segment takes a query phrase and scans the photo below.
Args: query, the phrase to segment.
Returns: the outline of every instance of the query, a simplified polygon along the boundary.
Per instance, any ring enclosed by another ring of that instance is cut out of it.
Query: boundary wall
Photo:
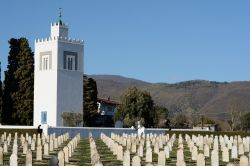
[[[137,130],[136,129],[126,128],[111,128],[93,127],[48,127],[48,134],[53,134],[54,132],[57,136],[65,133],[68,132],[70,137],[72,138],[73,137],[78,133],[80,133],[82,139],[83,138],[88,138],[90,132],[91,133],[94,138],[99,138],[101,133],[103,133],[110,137],[112,132],[120,135],[124,133],[128,134],[132,134],[132,133],[136,134],[137,132]],[[154,134],[163,134],[168,132],[170,130],[168,129],[145,128],[145,134],[153,133]],[[205,130],[191,129],[173,129],[170,131],[203,131]]]

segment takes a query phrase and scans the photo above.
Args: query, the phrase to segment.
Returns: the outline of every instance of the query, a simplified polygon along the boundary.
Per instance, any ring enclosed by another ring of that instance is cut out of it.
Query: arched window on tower
[[[44,52],[40,52],[40,56],[39,69],[43,71],[46,71],[51,69],[52,67],[52,62],[51,55],[52,55],[51,51],[48,51]]]
[[[49,68],[49,56],[48,55],[44,55],[43,57],[42,55],[42,70],[48,70]]]
[[[78,60],[77,59],[77,53],[73,52],[71,52],[65,51],[64,54],[64,69],[68,70],[72,70],[73,71],[77,70],[78,66],[77,65]]]
[[[69,70],[75,70],[75,56],[69,55],[67,57],[67,67],[65,67]]]

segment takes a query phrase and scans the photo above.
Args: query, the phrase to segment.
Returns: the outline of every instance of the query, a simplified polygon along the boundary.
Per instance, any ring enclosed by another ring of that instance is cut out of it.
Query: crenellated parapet
[[[60,20],[57,22],[55,22],[51,23],[51,27],[56,26],[61,26],[68,27],[68,24],[63,22]]]
[[[40,43],[50,42],[57,41],[65,42],[69,43],[78,44],[84,45],[84,41],[79,39],[73,39],[65,37],[60,36],[60,37],[58,36],[56,37],[40,38],[35,40],[35,43],[39,44]]]

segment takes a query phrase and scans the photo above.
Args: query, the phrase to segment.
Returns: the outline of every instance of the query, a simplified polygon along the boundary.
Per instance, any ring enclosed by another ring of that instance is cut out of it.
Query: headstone
[[[196,146],[193,146],[192,151],[192,160],[196,160],[195,161],[197,160],[198,150]]]
[[[146,149],[149,148],[151,148],[151,144],[150,140],[147,140],[146,143]]]
[[[238,147],[238,153],[239,155],[243,155],[244,153],[244,147],[243,143],[239,143],[238,145],[239,149]]]
[[[123,166],[130,166],[130,151],[128,150],[127,149],[124,153],[123,162]]]
[[[158,154],[158,166],[165,166],[166,165],[166,161],[165,152],[164,151],[160,151]]]
[[[4,134],[2,134],[1,137],[1,142],[4,142],[5,138],[4,139]]]
[[[113,150],[113,155],[117,155],[118,147],[119,146],[117,142],[116,144],[115,142]]]
[[[240,158],[240,161],[239,166],[249,166],[249,164],[248,157],[247,157],[244,155],[243,154]]]
[[[250,153],[248,153],[248,157],[249,161],[248,161],[250,164]]]
[[[13,149],[12,153],[17,154],[18,150],[18,148],[17,143],[14,143],[13,145]]]
[[[35,146],[36,142],[35,139],[32,139],[31,146],[31,150],[34,151],[35,150]]]
[[[25,142],[25,139],[21,133],[21,139],[20,137],[21,141],[21,146],[23,146]]]
[[[249,153],[250,149],[249,148],[249,144],[250,140],[249,139],[246,139],[245,143],[244,141],[244,152],[245,152]]]
[[[231,155],[232,160],[233,159],[237,159],[238,157],[237,146],[235,145],[232,146]]]
[[[128,138],[126,143],[128,151],[129,150],[131,149],[131,140],[132,139]]]
[[[26,152],[26,166],[32,166],[32,152],[29,148]]]
[[[131,152],[134,153],[136,153],[136,142],[132,142]]]
[[[46,141],[45,138],[46,140],[44,133],[42,135],[41,141],[42,139],[42,145],[44,145]]]
[[[218,151],[216,150],[212,150],[211,155],[211,166],[219,166],[219,160]]]
[[[126,146],[126,138],[124,136],[122,139],[122,146]]]
[[[100,160],[100,156],[99,155],[96,151],[92,153],[91,156],[91,161],[92,165],[96,163]]]
[[[199,150],[203,150],[203,142],[204,144],[203,136],[199,136],[198,141],[199,139],[199,147],[198,145],[199,149]]]
[[[183,149],[184,149],[184,147],[183,143],[182,143],[178,145],[178,148]]]
[[[12,153],[10,157],[10,166],[18,166],[17,158],[17,154],[13,153]]]
[[[26,154],[26,152],[28,148],[28,142],[26,140],[23,144],[23,154]]]
[[[42,146],[40,145],[41,146],[37,146],[36,153],[36,160],[37,160],[41,161],[42,159]]]
[[[222,156],[222,161],[225,162],[229,162],[229,149],[227,147],[223,147]]]
[[[4,141],[4,153],[8,153],[8,146],[7,141]]]
[[[32,143],[32,139],[31,136],[28,136],[28,144],[30,145]]]
[[[11,140],[11,136],[10,134],[7,138],[7,143],[9,147]]]
[[[47,142],[45,143],[44,144],[44,155],[49,155],[49,147],[47,146],[49,146]]]
[[[134,156],[132,159],[132,166],[141,166],[141,162],[140,164],[141,160],[139,156]]]
[[[186,165],[185,161],[177,161],[176,166],[186,166]]]
[[[197,157],[197,164],[195,165],[200,166],[205,166],[205,158],[203,154],[201,153],[199,153]]]
[[[3,165],[3,149],[0,145],[0,165]]]
[[[168,145],[167,144],[164,148],[164,150],[167,160],[170,156],[170,150]]]
[[[26,133],[25,136],[26,141],[28,141],[28,137],[29,137],[28,133]]]
[[[50,152],[53,151],[54,148],[53,143],[53,138],[50,138],[49,145],[49,150]]]
[[[69,161],[69,157],[68,153],[69,155],[69,150],[67,146],[63,148],[64,155],[65,163],[68,163]]]
[[[37,141],[37,146],[42,145],[41,142],[41,138],[39,136],[36,141]],[[39,134],[38,133],[38,135],[39,135]]]
[[[36,142],[36,134],[33,134],[33,138]]]
[[[117,160],[118,160],[122,161],[123,159],[123,147],[120,145],[119,144],[117,151]]]
[[[148,163],[144,166],[153,166],[153,164],[149,163]]]
[[[158,154],[159,152],[159,146],[158,142],[155,142],[154,147],[154,153]]]
[[[139,157],[143,157],[143,146],[141,145],[139,145],[138,149],[137,154]]]
[[[64,155],[63,151],[59,151],[58,154],[58,162],[59,160],[58,166],[64,166]]]
[[[162,149],[163,148],[163,144],[162,139],[159,139],[158,141],[159,149]]]
[[[57,146],[59,147],[62,143],[62,136],[59,136],[57,139]]]
[[[215,137],[214,139],[213,150],[218,150],[218,137]]]
[[[101,161],[97,161],[94,165],[95,166],[103,166],[102,162]]]
[[[177,152],[177,162],[180,161],[178,162],[183,161],[184,161],[184,158],[183,149],[178,149]]]
[[[54,143],[54,149],[57,149],[58,147],[58,142],[57,138],[54,138],[53,145]]]
[[[152,149],[151,148],[147,148],[146,151],[146,162],[152,162]]]
[[[210,149],[208,144],[205,144],[204,147],[204,155],[205,157],[209,157],[210,155]]]
[[[68,146],[69,152],[69,157],[71,157],[72,156],[72,152],[71,148],[72,148],[71,144],[66,145]]]
[[[232,149],[232,142],[229,140],[227,145],[230,150]]]

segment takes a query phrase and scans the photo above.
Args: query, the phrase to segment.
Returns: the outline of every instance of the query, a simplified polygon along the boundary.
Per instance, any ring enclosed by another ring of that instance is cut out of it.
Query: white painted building
[[[83,46],[83,41],[70,39],[68,36],[69,27],[64,23],[60,20],[59,21],[51,24],[51,34],[49,38],[41,39],[37,39],[35,42],[35,65],[34,100],[34,126],[42,125],[43,126],[63,126],[63,120],[61,116],[63,112],[70,112],[83,113],[83,54],[84,50]]]

